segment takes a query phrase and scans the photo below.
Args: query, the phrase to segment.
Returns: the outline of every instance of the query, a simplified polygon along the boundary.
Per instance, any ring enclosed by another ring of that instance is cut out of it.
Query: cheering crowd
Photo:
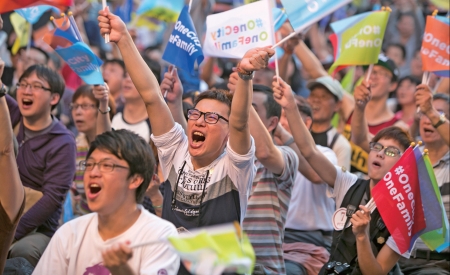
[[[328,42],[329,26],[322,21],[283,43],[276,70],[273,60],[276,50],[270,47],[252,48],[240,60],[206,57],[194,76],[164,62],[161,58],[170,28],[150,37],[157,42],[148,45],[146,34],[127,27],[120,17],[111,12],[120,1],[111,1],[110,8],[103,9],[96,4],[76,0],[73,9],[79,29],[93,51],[104,59],[102,69],[104,85],[87,85],[50,49],[37,41],[12,53],[15,36],[5,13],[0,18],[0,118],[0,270],[5,274],[191,274],[192,268],[164,239],[203,227],[238,222],[250,241],[256,256],[253,274],[403,274],[407,275],[450,274],[450,254],[448,248],[441,252],[432,251],[419,238],[408,252],[402,254],[378,211],[371,205],[372,189],[398,161],[413,141],[422,141],[421,150],[427,149],[444,207],[450,216],[450,80],[431,74],[429,83],[422,83],[421,47],[426,17],[435,9],[431,2],[418,0],[362,1],[365,5],[347,5],[342,9],[347,16],[365,11],[379,4],[390,5],[392,10],[384,39],[383,50],[372,70],[362,66],[347,68],[330,77],[327,70],[333,62],[333,50]],[[206,15],[232,9],[233,1],[193,0],[191,14],[199,36],[203,37]],[[277,32],[284,38],[293,31],[287,21]],[[329,22],[342,15],[334,13]],[[103,43],[107,34],[111,43]]]

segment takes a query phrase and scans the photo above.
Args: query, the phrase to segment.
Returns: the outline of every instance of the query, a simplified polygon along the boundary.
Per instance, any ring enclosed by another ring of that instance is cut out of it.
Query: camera
[[[351,268],[349,264],[334,261],[326,264],[325,268],[327,272],[326,274],[330,275],[331,274],[348,274],[351,272]]]

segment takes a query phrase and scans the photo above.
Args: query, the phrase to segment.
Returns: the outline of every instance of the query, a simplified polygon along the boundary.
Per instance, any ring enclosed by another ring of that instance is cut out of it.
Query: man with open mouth
[[[105,11],[100,11],[99,24],[102,35],[109,34],[110,41],[115,42],[121,52],[129,74],[146,105],[153,133],[152,138],[157,148],[163,174],[169,188],[164,188],[163,218],[170,221],[181,230],[236,221],[241,222],[245,215],[248,197],[255,172],[254,159],[255,149],[248,125],[249,112],[251,105],[253,71],[265,68],[274,52],[271,48],[258,48],[250,50],[246,53],[237,68],[240,77],[233,97],[225,91],[208,91],[199,95],[194,104],[194,108],[188,111],[188,122],[186,134],[180,125],[175,122],[163,97],[157,80],[138,52],[126,27],[119,17]]]

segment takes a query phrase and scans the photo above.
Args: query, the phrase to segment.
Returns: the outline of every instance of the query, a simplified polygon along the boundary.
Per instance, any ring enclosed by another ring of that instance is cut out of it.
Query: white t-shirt
[[[345,196],[347,192],[351,187],[357,181],[358,177],[346,170],[345,173],[342,168],[338,166],[335,166],[337,173],[336,180],[334,184],[334,188],[328,187],[327,191],[329,196],[335,199],[336,204],[336,208],[340,207]],[[400,253],[398,248],[395,242],[391,236],[389,236],[386,242],[386,246],[387,245],[394,251],[405,258],[409,258],[411,253],[407,252],[403,254]]]
[[[327,191],[328,185],[325,183],[320,183],[316,184],[311,182],[307,179],[299,172],[297,171],[294,184],[292,188],[291,200],[288,211],[286,223],[286,228],[297,230],[308,231],[320,230],[329,231],[333,231],[332,216],[335,210],[335,201],[327,196]],[[332,149],[318,145],[316,145],[317,149],[331,162],[335,165],[337,165],[337,157]]]
[[[134,124],[131,124],[125,121],[123,117],[123,113],[122,112],[118,112],[113,118],[111,123],[111,127],[116,130],[123,129],[125,129],[135,133],[141,137],[148,143],[150,140],[150,136],[151,132],[150,125],[147,119]]]
[[[86,214],[67,223],[57,230],[46,249],[32,275],[62,274],[72,275],[109,275],[110,273],[102,264],[102,252],[114,244],[130,241],[131,245],[140,243],[165,239],[170,236],[174,236],[178,234],[174,226],[170,223],[150,213],[139,205],[141,212],[138,219],[129,229],[117,237],[104,241],[99,234],[98,229],[98,217],[97,213]],[[130,266],[136,274],[144,275],[165,274],[177,274],[180,262],[180,258],[170,246],[166,243],[162,243],[140,247],[133,249],[133,256],[128,262]]]
[[[151,137],[158,149],[158,154],[164,178],[170,182],[164,189],[164,203],[162,217],[171,222],[177,227],[194,228],[201,226],[232,222],[240,214],[241,223],[246,213],[248,198],[251,190],[252,182],[256,172],[255,161],[255,148],[253,138],[251,138],[251,146],[249,152],[244,155],[239,155],[231,149],[228,143],[222,155],[207,166],[194,170],[188,148],[188,138],[180,125],[176,123],[170,131],[162,135]],[[170,203],[178,181],[175,209],[173,211]],[[204,199],[200,200],[205,186]],[[199,219],[199,210],[201,206],[201,216]],[[205,178],[208,174],[205,185]]]

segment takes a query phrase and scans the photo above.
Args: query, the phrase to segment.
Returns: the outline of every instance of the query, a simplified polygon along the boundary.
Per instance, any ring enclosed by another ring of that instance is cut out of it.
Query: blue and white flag
[[[279,8],[273,8],[273,10],[272,15],[273,13],[274,31],[278,31],[288,18],[287,15],[284,10],[283,10]]]
[[[54,12],[59,13],[60,13],[59,9],[55,7],[48,5],[40,5],[36,6],[33,6],[28,8],[24,8],[15,10],[16,14],[17,13],[24,18],[30,23],[32,24],[36,23],[47,10],[52,9],[53,9]]]
[[[343,6],[351,2],[351,0],[316,1],[306,0],[280,0],[283,6],[293,28],[297,33],[302,31],[314,23],[318,21]]]
[[[133,6],[133,0],[125,0],[123,4],[119,6],[114,10],[114,14],[120,17],[124,23],[128,23],[131,21],[131,17]]]
[[[197,35],[194,25],[190,16],[188,6],[186,6],[182,9],[168,42],[164,53],[162,59],[184,70],[188,71],[192,74],[194,74],[194,66],[196,60],[198,65],[203,61],[204,57],[200,41]]]

